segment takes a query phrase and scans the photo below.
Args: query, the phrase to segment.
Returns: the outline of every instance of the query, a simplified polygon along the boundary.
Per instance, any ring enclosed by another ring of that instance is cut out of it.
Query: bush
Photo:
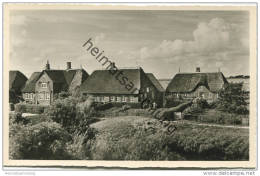
[[[9,116],[9,120],[11,123],[15,123],[20,124],[18,123],[25,125],[29,123],[29,119],[23,117],[22,114],[23,113],[13,113],[15,114],[10,114]]]
[[[15,107],[15,112],[26,113],[41,114],[48,109],[48,106],[40,105],[29,104],[19,103],[20,104],[16,104]]]
[[[91,146],[94,141],[97,131],[93,128],[88,128],[84,134],[80,133],[75,133],[71,142],[67,144],[67,146],[66,147],[71,156],[73,156],[73,159],[82,159],[87,160],[85,159],[90,159],[91,150]]]
[[[113,107],[113,104],[111,103],[94,103],[94,106],[95,110],[99,111],[103,111],[109,109]]]
[[[90,105],[92,104],[90,99],[88,99],[84,102],[79,102],[79,99],[72,97],[67,97],[69,98],[59,99],[55,100],[46,113],[46,115],[54,121],[60,124],[67,130],[71,133],[73,133],[76,131],[81,131],[82,133],[88,128],[89,124],[94,122],[96,120],[92,117],[96,117],[96,112],[92,106]]]
[[[248,116],[243,115],[239,115],[234,113],[230,113],[219,111],[215,109],[210,109],[203,113],[197,114],[195,118],[194,116],[190,116],[187,114],[185,115],[185,119],[189,120],[193,120],[198,122],[207,123],[223,124],[228,125],[241,125],[242,123],[242,119]]]
[[[42,159],[44,160],[49,159],[69,159],[71,158],[66,151],[64,146],[70,139],[70,135],[64,130],[62,128],[59,124],[51,122],[44,122],[31,126],[25,126],[18,131],[15,135],[12,136],[12,145],[11,159]]]

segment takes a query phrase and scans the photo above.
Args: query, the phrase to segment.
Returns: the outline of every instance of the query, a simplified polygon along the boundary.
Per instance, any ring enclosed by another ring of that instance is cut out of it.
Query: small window
[[[111,96],[110,99],[111,102],[114,102],[115,101],[115,97],[113,96]]]
[[[127,102],[127,97],[126,96],[122,96],[122,102]]]
[[[41,83],[41,87],[43,88],[47,88],[47,83]]]
[[[45,95],[46,99],[45,97],[46,100],[50,100],[50,95],[51,94],[47,93]]]
[[[104,102],[104,96],[100,96],[100,101],[103,102]]]
[[[130,102],[134,102],[134,97],[132,96],[130,96]]]
[[[95,102],[98,102],[98,96],[95,96],[94,98]]]
[[[109,102],[109,97],[107,96],[104,97],[104,102]]]
[[[150,90],[150,88],[148,86],[146,89],[146,92],[149,92]]]
[[[116,102],[121,102],[121,97],[119,96],[116,97]]]

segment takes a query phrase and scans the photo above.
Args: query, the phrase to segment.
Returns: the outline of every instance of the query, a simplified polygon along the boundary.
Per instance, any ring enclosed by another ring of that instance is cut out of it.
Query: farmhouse
[[[35,72],[33,73],[22,91],[25,102],[35,104],[39,104],[48,105],[52,103],[53,101],[54,95],[63,91],[70,92],[72,92],[79,88],[82,83],[87,79],[89,75],[88,74],[84,69],[72,69],[71,66],[71,62],[67,62],[67,69],[65,70],[60,70],[50,69],[50,64],[47,62],[45,69],[41,72]]]
[[[17,103],[19,98],[21,95],[21,91],[23,88],[27,80],[27,78],[24,74],[19,71],[9,71],[9,102],[13,103]]]
[[[123,77],[117,77],[110,73],[109,70],[97,70],[92,73],[89,77],[82,85],[80,89],[82,94],[91,95],[94,97],[94,101],[99,102],[107,102],[122,103],[126,104],[128,103],[133,104],[137,104],[141,105],[145,101],[152,103],[156,103],[160,108],[163,104],[163,100],[164,90],[158,81],[152,73],[146,74],[140,66],[136,68],[118,68],[118,73],[122,73]],[[135,89],[128,89],[126,84],[121,84],[126,81]]]
[[[209,102],[215,101],[218,97],[218,92],[225,87],[228,83],[224,75],[220,72],[208,73],[203,73],[198,72],[194,73],[180,73],[176,74],[169,84],[167,88],[166,89],[166,96],[169,96],[173,98],[180,99],[193,99],[197,97],[201,97],[205,99]]]

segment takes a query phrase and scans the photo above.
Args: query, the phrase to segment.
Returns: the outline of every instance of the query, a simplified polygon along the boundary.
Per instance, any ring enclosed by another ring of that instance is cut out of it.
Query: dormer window
[[[43,88],[47,88],[47,83],[41,83],[41,87]]]

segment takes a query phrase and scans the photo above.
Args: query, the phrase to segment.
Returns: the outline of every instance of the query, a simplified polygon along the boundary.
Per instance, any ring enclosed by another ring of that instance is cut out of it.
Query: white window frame
[[[104,98],[104,102],[110,102],[109,101],[110,100],[109,96],[105,96]],[[108,101],[107,101],[107,100],[108,100]]]
[[[146,89],[147,94],[148,92],[149,94],[150,89],[148,86]]]
[[[127,97],[126,96],[122,96],[122,102],[127,102]]]
[[[115,101],[115,96],[110,96],[110,101],[113,102]]]
[[[98,96],[94,96],[94,102],[98,102]]]
[[[134,96],[130,96],[130,102],[134,102]]]
[[[122,101],[120,96],[116,96],[116,102],[121,102]]]
[[[46,100],[50,100],[50,93],[48,92],[45,93],[45,98]]]
[[[41,88],[47,88],[47,83],[43,82],[42,84],[41,82]]]

